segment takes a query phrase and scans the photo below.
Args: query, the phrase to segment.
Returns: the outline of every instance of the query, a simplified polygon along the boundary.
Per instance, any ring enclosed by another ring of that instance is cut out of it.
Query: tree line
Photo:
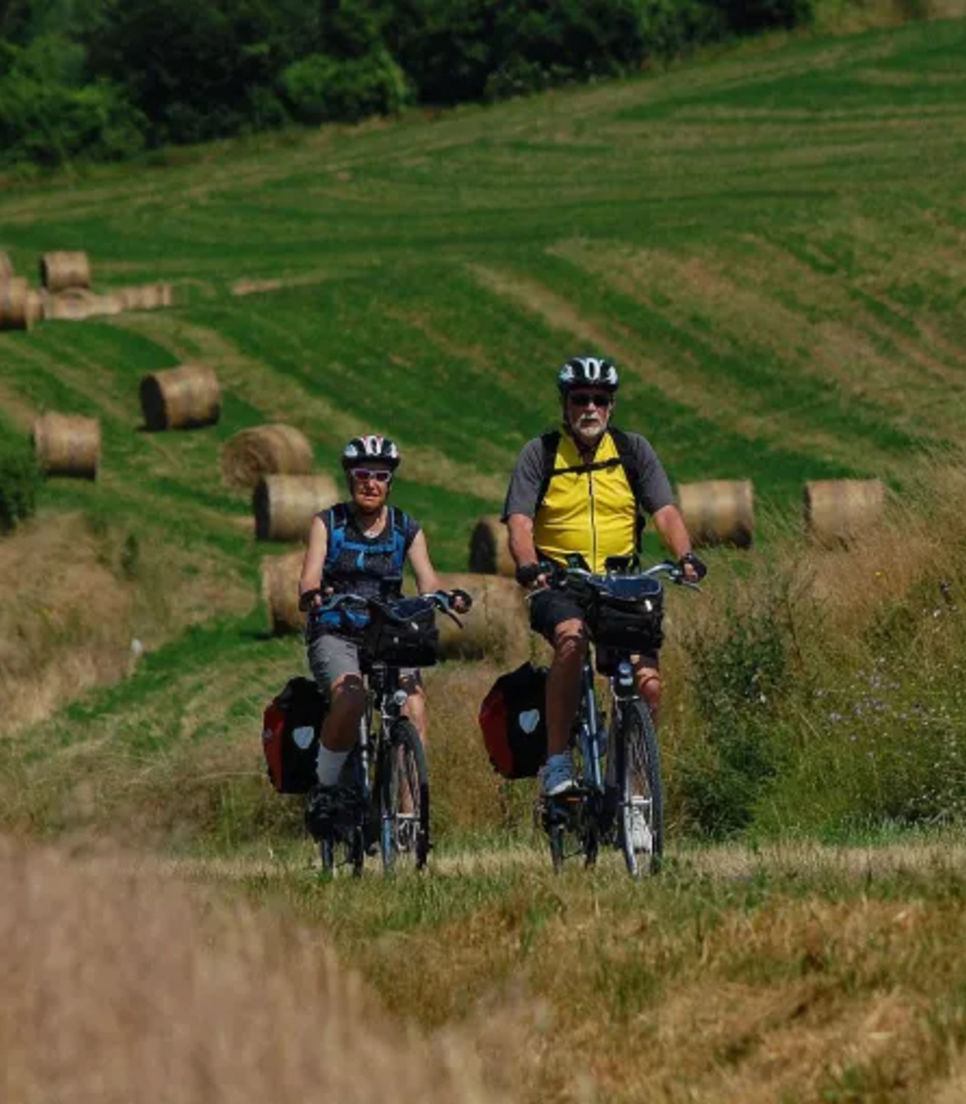
[[[315,124],[396,113],[409,104],[441,105],[498,99],[562,84],[630,74],[650,63],[666,61],[698,45],[775,27],[792,27],[810,20],[812,0],[235,0],[0,0],[0,166],[28,163],[51,167],[76,158],[119,159],[165,144],[194,142],[299,123]]]

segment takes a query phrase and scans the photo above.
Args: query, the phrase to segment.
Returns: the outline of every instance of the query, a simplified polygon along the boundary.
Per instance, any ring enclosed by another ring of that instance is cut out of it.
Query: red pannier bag
[[[317,780],[316,767],[321,725],[326,711],[326,699],[319,691],[314,681],[302,676],[290,680],[280,694],[276,696],[264,711],[263,720],[262,743],[269,778],[277,791],[284,794],[303,794],[308,792]]]
[[[512,779],[535,776],[546,759],[547,741],[545,718],[545,693],[547,668],[537,668],[528,662],[497,680],[482,702],[478,719],[486,749],[494,769],[504,777]]]

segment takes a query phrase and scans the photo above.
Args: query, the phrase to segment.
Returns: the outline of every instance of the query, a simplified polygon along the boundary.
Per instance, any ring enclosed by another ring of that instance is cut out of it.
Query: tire
[[[555,873],[559,874],[562,870],[565,856],[565,828],[563,824],[558,822],[550,825],[547,830],[553,868]]]
[[[663,794],[657,738],[649,711],[642,701],[634,701],[623,705],[620,729],[616,734],[618,804],[618,833],[628,872],[635,878],[659,872],[663,848]]]
[[[408,719],[402,718],[393,723],[379,768],[379,840],[384,869],[388,874],[406,864],[419,871],[425,866],[430,848],[430,800],[428,774],[424,750],[418,732]]]

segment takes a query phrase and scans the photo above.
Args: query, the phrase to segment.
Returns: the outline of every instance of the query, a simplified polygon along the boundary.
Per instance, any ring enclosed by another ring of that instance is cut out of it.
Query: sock
[[[320,744],[317,759],[317,777],[322,786],[332,786],[337,784],[342,767],[349,754],[349,750],[330,750]]]

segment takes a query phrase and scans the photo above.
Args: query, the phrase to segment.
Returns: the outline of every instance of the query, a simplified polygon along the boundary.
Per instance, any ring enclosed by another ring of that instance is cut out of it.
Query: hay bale
[[[811,537],[827,547],[849,546],[864,532],[871,528],[881,519],[885,504],[885,486],[880,479],[860,480],[834,480],[812,481],[805,484],[803,498],[805,526]]]
[[[523,589],[512,580],[498,575],[475,573],[440,573],[441,586],[447,590],[461,587],[473,596],[473,607],[467,615],[459,615],[464,624],[461,630],[445,614],[436,616],[441,638],[440,655],[442,659],[474,659],[486,657],[499,661],[522,662],[529,654],[530,645],[528,612]]]
[[[289,475],[285,474],[270,474],[261,478],[253,493],[253,506],[257,540],[296,541],[307,539],[313,515],[336,503],[340,497],[336,483],[330,476],[323,474]]]
[[[173,304],[173,289],[171,284],[163,283],[150,283],[119,288],[115,293],[122,305],[122,309],[130,311],[151,310],[169,307]]]
[[[29,330],[32,326],[35,313],[32,307],[31,292],[27,278],[12,276],[5,279],[0,279],[0,330]]]
[[[171,369],[155,372],[143,378],[140,385],[140,398],[146,426],[149,430],[198,427],[215,423],[219,419],[221,407],[220,389],[216,374],[209,366],[195,364],[188,364]]]
[[[222,450],[222,474],[225,483],[233,488],[252,490],[257,486],[262,476],[270,474],[309,474],[313,461],[312,448],[307,438],[298,430],[285,424],[273,424],[243,430],[231,437]]]
[[[93,480],[97,478],[102,442],[99,419],[51,412],[36,419],[33,426],[33,441],[38,464],[46,475],[68,476]]]
[[[303,552],[294,552],[283,555],[263,557],[260,564],[262,597],[268,615],[269,629],[274,635],[301,632],[304,627],[306,614],[298,609],[298,585],[303,559]]]
[[[507,528],[501,521],[499,515],[485,515],[478,520],[471,533],[469,551],[469,571],[487,574],[496,574],[513,578],[515,574],[515,564],[510,554]]]
[[[54,294],[44,293],[44,308],[46,317],[50,319],[76,321],[84,320],[91,317],[120,314],[123,310],[123,303],[115,293],[99,295],[82,288],[73,288]]]
[[[679,506],[694,547],[728,544],[741,548],[748,548],[752,544],[754,525],[754,490],[751,480],[736,481],[713,480],[678,485]]]
[[[43,292],[44,309],[45,317],[50,320],[70,320],[74,321],[86,319],[91,312],[91,305],[95,297],[93,293],[85,289],[77,288],[54,294]]]
[[[26,310],[27,330],[32,329],[35,324],[45,318],[45,303],[42,295],[38,290],[31,288],[27,294]]]
[[[91,269],[87,254],[82,252],[55,251],[46,253],[41,257],[39,262],[41,283],[50,293],[56,293],[69,288],[90,288],[92,283],[91,276]]]

